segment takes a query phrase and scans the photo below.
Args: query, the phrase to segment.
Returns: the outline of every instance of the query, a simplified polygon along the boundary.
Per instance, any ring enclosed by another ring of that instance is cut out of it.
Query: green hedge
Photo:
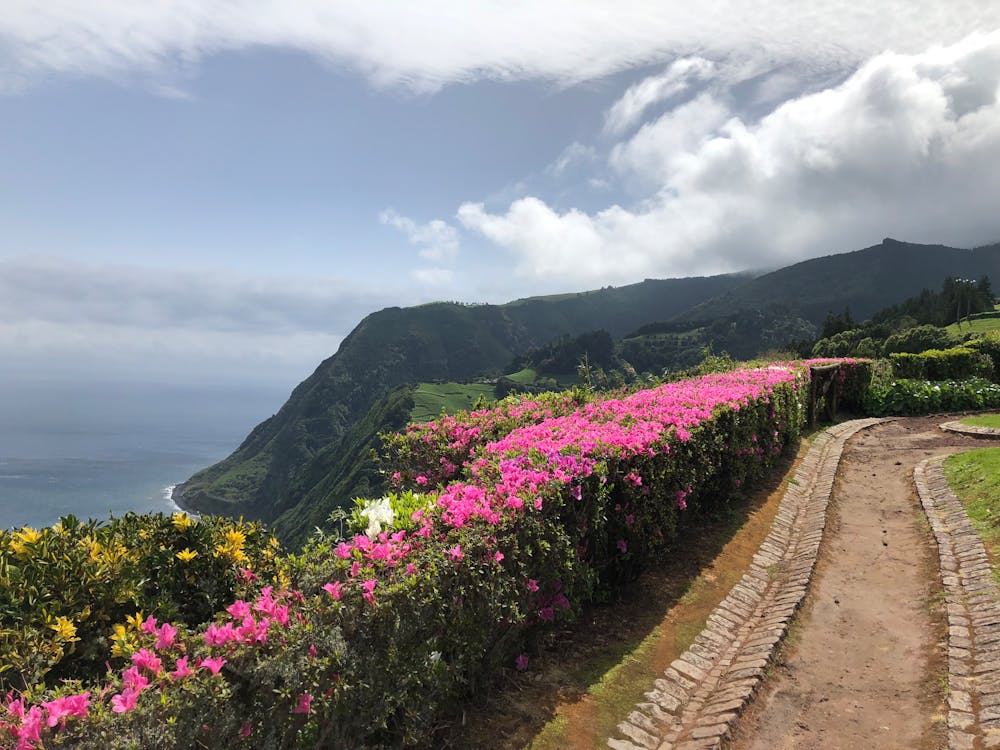
[[[975,377],[991,379],[994,375],[994,363],[987,354],[963,346],[946,349],[931,349],[918,354],[906,353],[894,353],[890,355],[894,375],[898,378],[936,381],[953,380],[962,380]]]
[[[995,381],[1000,379],[1000,331],[990,331],[980,337],[972,339],[963,344],[964,347],[973,350],[989,357],[993,366],[993,374],[992,379]]]
[[[865,399],[865,412],[875,416],[909,416],[954,411],[967,411],[1000,408],[1000,385],[981,378],[974,378],[966,380],[933,381],[912,379],[898,379],[869,389]]]

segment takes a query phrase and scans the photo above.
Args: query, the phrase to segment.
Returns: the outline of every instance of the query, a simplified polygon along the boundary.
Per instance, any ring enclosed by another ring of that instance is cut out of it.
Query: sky
[[[888,0],[865,3],[704,0],[700,3],[472,0],[382,1],[6,0],[0,21],[0,381],[77,379],[294,385],[309,374],[365,315],[384,307],[438,300],[489,302],[664,278],[770,268],[877,244],[884,237],[969,247],[1000,241],[1000,4],[990,0]]]

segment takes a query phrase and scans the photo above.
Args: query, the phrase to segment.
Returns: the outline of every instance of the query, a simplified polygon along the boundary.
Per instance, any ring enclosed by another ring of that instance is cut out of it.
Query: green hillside
[[[428,304],[410,308],[388,308],[367,316],[344,340],[339,349],[294,390],[279,412],[257,426],[230,457],[193,475],[175,494],[187,509],[272,521],[285,539],[297,541],[357,493],[376,497],[383,489],[382,479],[370,457],[380,431],[399,430],[409,419],[432,419],[442,412],[466,408],[491,391],[543,389],[563,376],[574,379],[579,347],[606,361],[615,372],[650,372],[689,367],[700,361],[707,346],[741,359],[815,337],[816,327],[831,310],[850,308],[858,319],[928,288],[937,287],[945,276],[1000,277],[1000,244],[969,250],[887,241],[864,250],[805,262],[755,278],[744,276],[651,280],[623,287],[517,300],[504,305]],[[973,322],[974,326],[993,325],[985,318]],[[500,378],[495,388],[483,379]]]
[[[344,340],[339,349],[294,390],[279,412],[257,426],[231,456],[195,474],[174,492],[181,505],[197,511],[235,515],[271,521],[293,508],[310,492],[311,462],[366,416],[375,402],[401,385],[439,381],[469,381],[481,375],[500,375],[515,355],[565,334],[575,335],[602,327],[617,337],[647,321],[674,317],[690,306],[734,287],[743,280],[735,275],[704,278],[649,280],[628,286],[543,298],[522,299],[505,305],[471,305],[436,303],[409,308],[388,308],[367,316]]]
[[[881,244],[853,252],[827,256],[795,264],[758,277],[737,288],[694,306],[680,317],[686,320],[699,321],[740,314],[747,310],[758,310],[777,303],[787,305],[791,313],[816,325],[821,324],[828,312],[850,309],[855,318],[863,320],[879,310],[917,293],[923,288],[938,288],[943,278],[956,277],[977,279],[984,275],[1000,280],[1000,243],[971,250],[902,242],[887,238]]]

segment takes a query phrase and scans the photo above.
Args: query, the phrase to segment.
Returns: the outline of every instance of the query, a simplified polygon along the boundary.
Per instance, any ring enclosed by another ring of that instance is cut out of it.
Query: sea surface
[[[169,498],[171,487],[184,481],[196,471],[229,455],[256,424],[273,414],[288,396],[288,388],[175,386],[158,384],[58,383],[0,383],[0,528],[50,525],[66,514],[102,520],[129,512],[173,512],[178,509]]]

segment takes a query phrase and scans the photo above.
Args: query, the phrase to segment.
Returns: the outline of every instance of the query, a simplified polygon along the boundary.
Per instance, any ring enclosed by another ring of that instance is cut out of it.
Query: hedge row
[[[946,349],[931,349],[918,354],[904,353],[894,353],[890,355],[894,375],[898,378],[938,381],[967,379],[976,377],[990,379],[994,376],[993,362],[987,354],[963,346]]]
[[[933,381],[910,379],[898,379],[870,389],[865,400],[865,411],[874,416],[911,416],[956,411],[971,411],[1000,408],[1000,385],[982,378],[973,378],[964,380]]]
[[[424,494],[407,491],[358,505],[349,539],[321,538],[288,562],[289,588],[265,587],[231,604],[221,618],[206,628],[147,619],[129,627],[134,648],[128,669],[117,669],[100,685],[68,682],[53,692],[8,697],[3,746],[144,747],[376,747],[425,743],[442,711],[507,669],[527,669],[537,635],[634,575],[643,564],[669,547],[684,515],[716,504],[764,476],[784,447],[797,439],[803,416],[808,368],[785,366],[723,373],[575,406],[564,403],[547,416],[532,407],[516,417],[471,417],[499,425],[484,443],[472,438],[466,447],[441,444],[451,454],[426,457],[455,463],[451,481],[412,478]]]

